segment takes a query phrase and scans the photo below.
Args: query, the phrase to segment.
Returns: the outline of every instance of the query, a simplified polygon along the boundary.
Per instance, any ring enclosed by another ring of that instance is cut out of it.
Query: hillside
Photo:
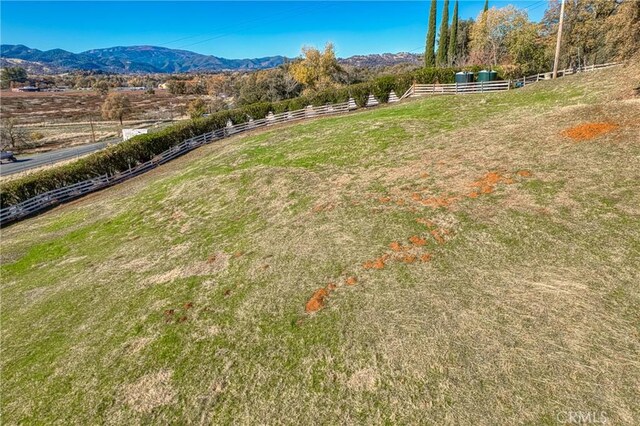
[[[627,67],[575,75],[502,93],[429,98],[239,136],[206,146],[147,174],[2,230],[1,344],[2,410],[4,423],[119,424],[126,423],[273,424],[555,424],[569,411],[605,413],[608,424],[639,424],[640,331],[640,94],[633,79],[640,69]]]

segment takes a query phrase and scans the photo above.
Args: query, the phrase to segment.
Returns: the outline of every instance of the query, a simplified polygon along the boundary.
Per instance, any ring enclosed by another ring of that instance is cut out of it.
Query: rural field
[[[2,90],[1,94],[0,115],[3,119],[12,119],[24,135],[27,143],[22,151],[31,153],[84,144],[92,142],[92,120],[96,141],[117,137],[122,133],[119,121],[104,121],[101,115],[101,107],[107,97],[92,90],[63,92],[15,92]],[[132,110],[125,118],[124,127],[131,128],[151,128],[164,127],[164,123],[184,117],[187,103],[196,97],[185,95],[173,95],[164,90],[158,90],[153,95],[142,92],[121,92],[130,98]]]
[[[591,412],[612,424],[640,424],[640,86],[638,65],[570,76],[496,94],[426,98],[234,137],[202,148],[138,178],[2,229],[1,407],[4,424],[338,424],[559,424],[567,412]]]

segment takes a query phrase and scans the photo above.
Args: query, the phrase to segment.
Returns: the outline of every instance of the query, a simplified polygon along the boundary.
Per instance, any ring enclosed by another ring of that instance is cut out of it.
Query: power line
[[[280,21],[284,19],[288,19],[290,15],[304,11],[312,10],[307,6],[303,6],[303,7],[292,9],[274,18],[268,16],[264,16],[259,18],[246,21],[239,24],[237,23],[232,26],[223,27],[224,30],[232,30],[206,39],[185,44],[176,47],[178,50],[225,37],[236,34],[240,30],[247,29],[249,26],[259,22],[267,21],[271,23]],[[214,33],[204,33],[198,35],[190,36],[175,40],[170,43],[197,37]],[[328,6],[324,7],[327,8],[335,7],[336,3],[332,3]]]
[[[524,8],[526,10],[527,8],[529,13],[530,12],[533,10],[535,10],[547,4],[548,2],[545,0],[541,2]]]
[[[539,1],[528,6],[523,8],[523,10],[533,10],[538,8],[543,5],[547,3],[547,0],[541,0],[543,1]]]
[[[267,20],[268,18],[262,15],[261,17],[238,23],[237,21],[232,24],[217,29],[217,32],[222,31],[226,31],[236,29],[240,25],[244,25],[251,24]],[[204,36],[215,34],[215,32],[205,32],[207,33],[202,33],[184,37],[172,40],[158,45],[160,46],[167,46],[167,45],[194,38]],[[289,11],[289,13],[303,10],[307,7],[303,6]]]

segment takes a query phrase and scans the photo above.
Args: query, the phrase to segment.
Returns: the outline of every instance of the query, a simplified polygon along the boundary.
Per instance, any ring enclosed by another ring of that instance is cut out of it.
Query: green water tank
[[[455,74],[455,82],[458,83],[466,83],[473,82],[474,74],[471,72],[469,72],[462,71]]]
[[[495,71],[481,70],[478,74],[477,82],[486,82],[493,81],[497,80],[497,72]]]

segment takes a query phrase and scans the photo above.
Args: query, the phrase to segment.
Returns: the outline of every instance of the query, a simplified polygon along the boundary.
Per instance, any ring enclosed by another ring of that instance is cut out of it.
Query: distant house
[[[17,92],[39,92],[40,90],[40,88],[33,86],[25,86],[23,87],[13,88],[12,91]]]

